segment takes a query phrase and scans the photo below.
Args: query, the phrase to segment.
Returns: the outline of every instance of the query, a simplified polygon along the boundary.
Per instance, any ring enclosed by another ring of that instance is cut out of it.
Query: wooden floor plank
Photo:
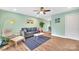
[[[48,36],[52,38],[50,39],[38,47],[33,50],[34,51],[79,51],[79,41],[77,40],[68,39],[54,36],[49,35],[45,33],[45,34],[43,35]],[[5,51],[30,51],[30,49],[23,43],[25,42],[19,42],[17,47],[16,47],[13,45],[4,50]]]

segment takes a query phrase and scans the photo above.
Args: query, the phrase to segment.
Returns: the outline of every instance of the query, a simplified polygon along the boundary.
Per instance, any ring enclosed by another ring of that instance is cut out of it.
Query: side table
[[[17,45],[17,43],[23,40],[24,42],[25,40],[26,39],[22,36],[18,36],[16,37],[11,39],[11,41],[15,42],[14,43],[16,47]]]

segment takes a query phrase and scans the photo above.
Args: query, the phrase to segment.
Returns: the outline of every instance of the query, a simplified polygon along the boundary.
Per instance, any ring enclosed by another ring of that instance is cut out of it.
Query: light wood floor
[[[32,51],[79,51],[79,41],[70,39],[62,38],[54,36],[52,36],[48,34],[45,33],[45,36],[50,36],[52,38],[50,39],[46,42],[41,45]],[[17,47],[16,47],[13,45],[9,47],[6,49],[3,50],[6,51],[30,51],[30,50],[23,42],[19,42]]]

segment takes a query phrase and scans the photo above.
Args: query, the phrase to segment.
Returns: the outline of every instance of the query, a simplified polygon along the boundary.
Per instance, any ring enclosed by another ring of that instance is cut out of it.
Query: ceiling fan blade
[[[52,11],[50,10],[43,10],[46,12]]]
[[[43,13],[44,14],[46,14],[44,10]]]

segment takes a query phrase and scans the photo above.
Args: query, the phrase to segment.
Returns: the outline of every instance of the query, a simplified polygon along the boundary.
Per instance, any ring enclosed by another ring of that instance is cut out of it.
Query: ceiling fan
[[[45,7],[40,7],[40,9],[38,10],[33,10],[38,13],[36,14],[44,13],[42,14],[46,14],[46,12],[52,11],[48,9],[43,8]]]

